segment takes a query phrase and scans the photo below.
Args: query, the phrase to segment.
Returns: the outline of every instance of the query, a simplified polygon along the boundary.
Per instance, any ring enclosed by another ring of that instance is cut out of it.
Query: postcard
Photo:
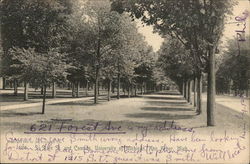
[[[249,163],[249,124],[250,60],[249,35],[250,1],[246,0],[144,0],[0,0],[0,9],[1,37],[0,42],[0,136],[0,163],[193,163]]]

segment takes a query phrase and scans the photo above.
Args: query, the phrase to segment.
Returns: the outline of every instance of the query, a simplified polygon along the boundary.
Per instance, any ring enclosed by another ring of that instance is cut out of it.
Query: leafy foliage
[[[250,79],[250,67],[249,62],[250,64],[250,59],[249,52],[250,54],[249,43],[250,39],[248,35],[245,42],[241,42],[240,45],[240,53],[239,55],[239,50],[236,39],[232,39],[228,41],[228,46],[227,51],[224,52],[222,61],[220,65],[216,74],[217,86],[218,93],[219,92],[227,92],[231,89],[237,91],[242,91],[248,88],[248,79]]]
[[[40,53],[36,52],[34,48],[24,49],[18,48],[14,48],[10,50],[11,57],[12,55],[12,60],[16,60],[16,64],[11,65],[11,68],[22,70],[22,72],[18,75],[16,75],[16,78],[29,82],[35,82],[42,85],[51,83],[52,82],[61,82],[66,80],[66,76],[67,76],[66,70],[70,68],[70,65],[66,63],[64,59],[65,55],[63,54],[58,53],[55,49],[52,50],[47,53]]]
[[[168,39],[170,40],[165,39],[165,40],[159,51],[159,59],[158,61],[161,67],[165,72],[165,74],[178,84],[180,84],[184,80],[192,79],[194,75],[195,71],[194,64],[192,59],[190,55],[190,51],[187,51],[183,45],[184,44],[181,44],[179,40],[175,39]]]
[[[112,9],[121,12],[125,11],[130,13],[132,17],[139,18],[148,25],[153,25],[155,31],[161,34],[162,36],[169,35],[178,39],[184,44],[187,49],[191,51],[192,57],[195,61],[197,69],[204,70],[206,73],[208,64],[208,54],[207,52],[209,47],[218,47],[218,42],[221,36],[224,25],[224,20],[226,19],[226,15],[231,13],[231,7],[236,3],[232,0],[222,0],[218,1],[210,0],[157,0],[159,1],[151,0],[112,0]]]
[[[23,49],[34,48],[36,52],[43,53],[47,53],[54,48],[58,48],[62,49],[63,45],[63,40],[65,37],[65,22],[64,15],[69,13],[69,8],[66,8],[67,2],[63,0],[52,1],[48,0],[43,1],[39,0],[30,1],[16,0],[11,1],[3,0],[1,7],[1,32],[3,40],[2,44],[4,52],[3,58],[4,68],[3,74],[9,76],[21,74],[20,70],[12,69],[11,65],[16,64],[15,62],[8,53],[11,48],[19,48]]]

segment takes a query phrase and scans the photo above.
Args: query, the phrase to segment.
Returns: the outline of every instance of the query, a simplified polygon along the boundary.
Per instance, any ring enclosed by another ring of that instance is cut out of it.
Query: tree
[[[64,81],[66,80],[67,72],[66,72],[70,66],[70,65],[65,62],[65,54],[62,54],[58,53],[56,49],[53,49],[47,53],[40,53],[36,52],[34,48],[33,49],[29,48],[30,49],[13,48],[10,52],[12,59],[18,61],[10,67],[17,69],[23,70],[22,71],[18,76],[19,79],[30,82],[35,82],[33,81],[39,82],[39,84],[43,86],[44,90],[43,95],[43,101],[42,114],[46,113],[45,112],[45,111],[46,89],[48,85],[49,84],[54,81],[61,82],[59,81]]]
[[[108,93],[107,98],[109,102],[111,98],[111,92],[112,84],[115,78],[116,78],[117,72],[117,67],[116,63],[117,59],[117,55],[116,51],[110,51],[112,52],[103,55],[102,66],[102,76],[103,76],[106,83],[107,83],[108,89]]]
[[[179,40],[173,38],[166,39],[165,40],[159,51],[159,57],[158,61],[161,67],[165,72],[167,76],[171,78],[178,86],[181,90],[180,90],[188,101],[189,102],[191,102],[191,91],[190,93],[191,85],[191,80],[193,80],[195,73],[194,61],[192,59],[190,53],[191,52],[185,49],[185,48]]]
[[[128,92],[128,97],[130,97],[130,93],[132,92],[132,87],[137,83],[136,79],[138,75],[136,71],[136,69],[139,65],[142,60],[143,51],[142,50],[147,48],[148,46],[145,41],[145,38],[138,32],[137,27],[135,23],[131,21],[131,18],[124,14],[123,17],[121,24],[121,31],[119,34],[119,40],[120,46],[117,47],[118,57],[117,57],[118,83],[118,91],[117,98],[119,98],[120,93],[119,91],[121,78],[123,83],[124,89],[125,87]]]
[[[137,67],[135,68],[136,78],[135,76],[136,81],[140,86],[141,84],[141,93],[143,93],[143,86],[146,93],[147,88],[147,84],[151,83],[153,80],[153,70],[155,66],[157,58],[156,54],[153,51],[152,47],[146,45],[146,43],[143,43],[140,50],[139,51],[140,53],[139,60],[137,60]]]
[[[22,47],[25,43],[25,38],[23,37],[22,30],[22,25],[21,27],[23,15],[21,10],[19,9],[21,8],[24,1],[8,1],[6,0],[1,2],[0,19],[1,19],[1,34],[3,51],[2,62],[2,74],[4,78],[5,83],[5,79],[14,80],[15,83],[14,88],[14,95],[18,94],[17,93],[17,87],[16,83],[17,79],[13,78],[11,78],[12,75],[17,74],[21,71],[19,70],[14,70],[10,69],[10,65],[15,61],[11,61],[11,60],[8,54],[8,50],[13,47],[15,46]]]
[[[217,87],[217,91],[220,93],[229,93],[232,88],[235,92],[235,96],[244,92],[244,90],[246,91],[246,95],[248,95],[248,79],[250,79],[249,69],[250,70],[249,64],[250,60],[249,53],[249,36],[247,36],[245,41],[240,43],[240,47],[238,47],[236,38],[232,39],[228,41],[227,50],[223,53],[222,60],[219,65],[218,70],[216,74]],[[231,85],[232,82],[232,87]]]
[[[12,78],[16,81],[16,77],[21,74],[21,70],[15,69],[15,67],[10,67],[10,66],[18,63],[18,60],[13,60],[9,51],[10,49],[15,48],[25,49],[34,48],[36,52],[41,53],[47,53],[54,48],[61,49],[58,51],[62,51],[64,43],[65,21],[64,16],[70,12],[70,6],[68,1],[62,0],[52,1],[48,0],[42,1],[38,0],[30,1],[15,1],[17,0],[12,1],[4,0],[1,6],[1,31],[3,42],[2,44],[4,53],[3,58],[3,72],[4,76],[8,76]],[[24,81],[25,85],[29,82]],[[23,98],[26,99],[27,95]]]
[[[112,11],[111,13],[110,8],[110,3],[107,1],[99,1],[91,2],[93,1],[88,1],[84,6],[84,19],[87,29],[85,32],[86,39],[84,41],[88,46],[88,51],[92,56],[92,65],[95,70],[95,97],[94,102],[97,103],[98,101],[98,88],[102,66],[102,62],[103,56],[107,53],[108,53],[117,46],[117,39],[120,27],[120,15],[116,12]]]
[[[65,50],[68,54],[67,60],[75,67],[68,69],[69,74],[67,78],[71,83],[72,85],[72,96],[74,97],[78,97],[79,95],[79,84],[85,82],[86,82],[86,86],[87,86],[90,80],[94,78],[92,75],[94,71],[92,67],[93,67],[93,56],[94,50],[92,49],[90,39],[95,39],[92,36],[91,30],[88,28],[91,28],[85,19],[86,14],[85,13],[85,9],[83,9],[83,4],[84,6],[85,1],[75,0],[76,1],[72,1],[72,13],[70,13],[67,17],[67,36],[66,40],[67,44]],[[87,94],[87,88],[89,87],[86,87],[86,96]],[[75,95],[75,87],[77,91]]]
[[[3,72],[2,74],[3,70],[3,60],[2,62],[3,54],[2,39],[0,35],[0,77],[2,81],[2,82],[1,86],[2,84],[2,89],[5,89],[5,82],[3,78]],[[0,34],[1,36],[1,32]]]
[[[169,84],[170,84],[172,80],[167,76],[166,77],[165,71],[161,66],[161,62],[157,61],[154,68],[153,69],[153,78],[155,82],[155,91],[159,91],[163,90],[163,86],[169,86]]]

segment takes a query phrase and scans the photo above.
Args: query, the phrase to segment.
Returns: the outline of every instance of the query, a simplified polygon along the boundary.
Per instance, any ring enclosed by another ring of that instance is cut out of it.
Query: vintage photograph
[[[0,159],[0,163],[168,163],[234,163],[248,164],[250,156],[249,147],[250,35],[250,0],[245,0],[0,0]]]

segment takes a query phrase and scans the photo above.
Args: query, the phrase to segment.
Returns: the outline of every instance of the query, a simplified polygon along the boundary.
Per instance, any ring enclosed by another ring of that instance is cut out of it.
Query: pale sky
[[[160,47],[164,39],[160,37],[157,33],[153,33],[153,28],[150,26],[142,26],[141,23],[138,23],[139,28],[139,32],[142,33],[145,37],[148,44],[152,46],[154,50],[155,51],[159,50]],[[230,22],[236,22],[235,19],[236,16],[241,16],[242,14],[245,10],[249,11],[249,16],[247,20],[246,29],[246,34],[250,35],[249,34],[249,29],[250,9],[250,1],[248,0],[238,0],[239,2],[239,4],[238,5],[234,7],[233,14],[233,15],[229,21]],[[235,30],[239,30],[243,27],[238,26],[235,24],[226,24],[225,27],[224,34],[222,40],[224,43],[229,39],[230,39],[237,35],[236,34]]]
[[[164,39],[159,36],[159,34],[155,33],[153,33],[153,27],[151,26],[146,26],[146,24],[143,28],[143,25],[140,23],[138,23],[139,28],[138,31],[144,35],[146,40],[150,46],[151,45],[153,48],[153,49],[155,52],[159,50],[161,45],[164,40]]]

